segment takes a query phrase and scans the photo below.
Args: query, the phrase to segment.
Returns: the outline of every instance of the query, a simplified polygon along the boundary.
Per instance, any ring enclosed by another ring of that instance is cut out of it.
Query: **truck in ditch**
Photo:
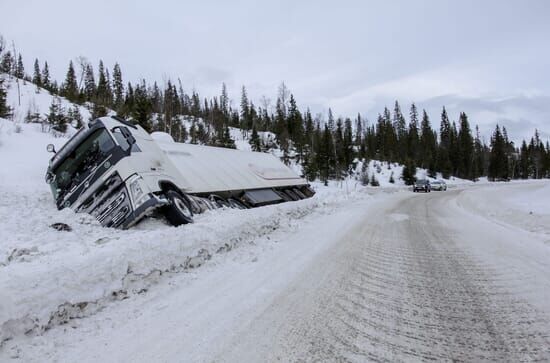
[[[169,222],[175,226],[193,222],[193,215],[208,209],[224,206],[242,208],[256,207],[311,197],[314,193],[307,182],[272,154],[174,142],[167,133],[148,133],[141,127],[114,116],[95,119],[84,126],[56,152],[53,145],[48,145],[48,151],[55,153],[49,163],[45,179],[50,186],[58,209],[66,208],[93,215],[104,227],[129,228],[146,216],[156,211],[164,215]]]

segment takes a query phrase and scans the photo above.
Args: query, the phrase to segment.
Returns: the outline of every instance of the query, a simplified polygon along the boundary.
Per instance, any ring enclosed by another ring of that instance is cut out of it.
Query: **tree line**
[[[124,82],[121,67],[117,62],[110,71],[100,59],[97,70],[83,57],[69,63],[64,81],[60,84],[50,78],[48,63],[35,60],[32,77],[25,72],[21,54],[15,59],[11,52],[0,47],[0,71],[32,83],[74,103],[88,107],[93,118],[107,115],[112,110],[120,116],[131,120],[149,131],[163,131],[172,135],[176,141],[235,148],[235,143],[230,134],[230,127],[241,129],[254,151],[267,151],[278,148],[285,163],[294,162],[302,166],[304,175],[310,180],[342,179],[354,172],[358,160],[379,160],[404,164],[403,180],[412,184],[417,167],[427,169],[429,176],[436,177],[439,172],[444,179],[452,176],[473,180],[486,176],[493,180],[505,180],[513,178],[550,178],[550,147],[541,140],[537,130],[529,142],[523,141],[519,148],[508,138],[506,128],[497,125],[488,145],[481,138],[478,127],[472,129],[466,112],[460,114],[458,122],[451,121],[444,106],[437,121],[433,122],[425,110],[421,111],[412,103],[406,116],[397,100],[391,110],[386,107],[373,123],[369,122],[359,114],[354,119],[335,117],[330,107],[326,118],[320,114],[313,116],[309,109],[300,110],[295,98],[283,81],[279,87],[274,108],[264,96],[259,107],[250,100],[245,85],[241,90],[239,108],[232,107],[226,85],[222,84],[219,96],[203,99],[197,91],[186,93],[180,80],[168,80],[161,87],[156,82],[148,83],[144,80],[136,83]],[[67,120],[83,122],[77,106],[64,111],[59,102],[54,99],[46,119],[55,131],[64,132]],[[10,114],[5,99],[5,92],[0,83],[0,116]],[[31,122],[40,120],[40,115],[27,114],[26,120]],[[434,130],[432,123],[439,123],[439,131]],[[191,126],[185,127],[184,119],[190,121]],[[271,140],[265,135],[275,135]]]

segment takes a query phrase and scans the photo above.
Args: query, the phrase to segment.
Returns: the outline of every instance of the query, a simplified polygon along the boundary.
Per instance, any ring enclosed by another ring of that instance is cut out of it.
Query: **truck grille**
[[[132,211],[129,195],[124,183],[118,174],[112,176],[89,197],[77,211],[89,213],[100,222],[102,226],[109,227],[118,227]]]

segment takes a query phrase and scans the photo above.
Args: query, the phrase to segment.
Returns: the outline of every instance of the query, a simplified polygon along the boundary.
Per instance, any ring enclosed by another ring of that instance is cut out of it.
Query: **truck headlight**
[[[137,208],[142,204],[149,199],[149,195],[145,192],[140,182],[141,178],[136,178],[135,180],[130,183],[130,190],[135,206],[135,208]]]

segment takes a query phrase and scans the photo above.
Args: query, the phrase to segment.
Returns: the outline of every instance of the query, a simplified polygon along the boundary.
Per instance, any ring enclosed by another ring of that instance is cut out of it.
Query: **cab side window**
[[[117,142],[121,147],[124,151],[127,151],[130,146],[130,145],[122,133],[119,128],[116,128],[112,130],[112,132]],[[132,146],[131,152],[139,152],[141,151],[138,146],[134,143]]]

